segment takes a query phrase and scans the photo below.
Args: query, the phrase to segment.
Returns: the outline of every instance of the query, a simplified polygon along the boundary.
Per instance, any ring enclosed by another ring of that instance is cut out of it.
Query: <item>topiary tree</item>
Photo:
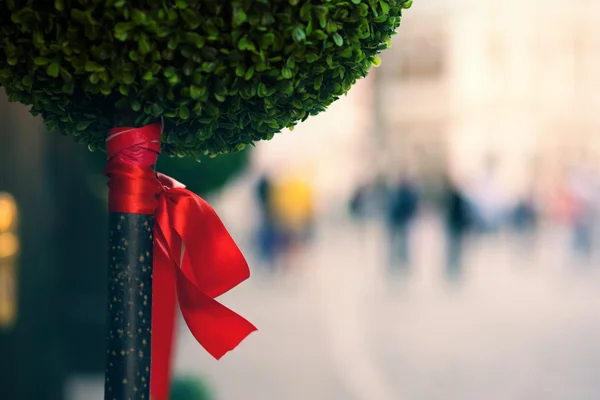
[[[165,176],[152,172],[159,151],[171,155],[198,157],[233,152],[259,140],[271,139],[276,133],[326,109],[379,61],[377,54],[388,46],[403,11],[413,0],[5,0],[0,3],[0,85],[5,88],[10,100],[30,105],[32,114],[42,116],[48,128],[73,137],[93,150],[106,149],[108,158],[110,229],[109,342],[107,352],[106,399],[148,399],[150,378],[154,398],[166,397],[175,292],[191,331],[210,353],[219,357],[256,328],[212,299],[248,276],[243,257],[208,205]],[[152,373],[150,377],[150,348],[153,354]]]

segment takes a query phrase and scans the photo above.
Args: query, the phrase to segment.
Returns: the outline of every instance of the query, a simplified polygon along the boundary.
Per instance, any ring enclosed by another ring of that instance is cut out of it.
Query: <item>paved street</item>
[[[419,222],[414,235],[414,260],[409,270],[388,271],[382,228],[374,225],[361,232],[347,222],[337,222],[320,228],[314,245],[290,271],[272,276],[257,268],[250,280],[223,298],[224,302],[256,324],[260,329],[232,353],[217,362],[211,359],[182,328],[176,367],[178,374],[200,376],[209,381],[220,400],[595,400],[600,398],[600,380],[596,378],[600,369],[600,262],[595,268],[569,264],[564,251],[566,238],[557,231],[547,231],[536,241],[508,237],[480,238],[468,248],[462,273],[445,274],[443,266],[443,241],[436,220],[429,216]],[[100,380],[83,381],[70,399],[93,400],[102,398]]]
[[[211,381],[221,400],[334,400],[436,400],[537,400],[600,399],[600,380],[596,379],[600,364],[600,289],[600,269],[568,265],[562,251],[566,244],[560,235],[547,233],[539,240],[545,249],[535,250],[534,242],[509,238],[483,238],[469,248],[462,276],[449,279],[442,268],[443,244],[436,221],[426,217],[416,229],[414,240],[418,250],[411,270],[389,274],[385,264],[382,232],[377,226],[369,227],[364,237],[355,228],[341,224],[319,230],[317,243],[299,264],[298,268],[283,276],[269,277],[258,271],[254,278],[223,300],[257,324],[260,330],[220,362],[213,361],[185,334],[180,342],[178,368],[180,372],[197,372]]]

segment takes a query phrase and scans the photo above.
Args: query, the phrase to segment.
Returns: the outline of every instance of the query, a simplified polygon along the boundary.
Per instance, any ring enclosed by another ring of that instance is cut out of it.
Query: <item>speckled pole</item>
[[[150,400],[151,332],[152,268],[153,228],[154,215],[127,214],[111,212],[109,216],[109,238],[108,337],[105,385],[105,400]]]

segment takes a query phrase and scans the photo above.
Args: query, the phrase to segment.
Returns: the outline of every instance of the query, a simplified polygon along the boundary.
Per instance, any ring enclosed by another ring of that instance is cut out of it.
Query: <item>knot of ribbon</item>
[[[139,128],[117,128],[110,131],[107,137],[108,161],[104,172],[109,178],[109,212],[155,215],[154,230],[151,365],[150,388],[152,398],[167,399],[170,385],[171,364],[177,299],[184,319],[193,336],[216,360],[234,348],[256,328],[247,320],[216,301],[216,297],[230,290],[249,277],[249,268],[241,252],[212,207],[203,199],[186,189],[184,185],[169,177],[154,171],[152,167],[156,162],[160,149],[161,124],[156,123]]]

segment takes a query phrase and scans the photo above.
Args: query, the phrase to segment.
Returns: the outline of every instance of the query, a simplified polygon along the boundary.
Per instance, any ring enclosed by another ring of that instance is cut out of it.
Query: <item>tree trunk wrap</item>
[[[148,215],[117,213],[109,213],[109,243],[108,330],[107,359],[105,383],[105,400],[140,399],[150,399],[151,334],[152,298],[152,265],[154,216]]]
[[[109,323],[105,400],[168,399],[170,384],[170,372],[176,305],[178,301],[184,319],[193,336],[212,355],[218,359],[234,348],[256,328],[242,317],[216,301],[215,297],[228,291],[249,277],[249,269],[243,255],[210,205],[178,182],[153,170],[160,148],[161,125],[153,124],[140,128],[118,128],[111,131],[107,140],[108,162],[104,172],[109,178],[110,244],[110,276],[108,305]]]
[[[154,227],[155,205],[145,197],[155,194],[145,189],[132,172],[141,170],[152,176],[152,167],[156,162],[161,146],[156,144],[160,138],[160,127],[144,130],[147,137],[128,138],[127,134],[136,133],[135,129],[117,129],[110,132],[107,139],[108,159],[106,171],[109,178],[109,232],[108,315],[105,387],[105,400],[150,400],[150,393],[152,334],[152,294]],[[119,172],[118,166],[126,172]]]

